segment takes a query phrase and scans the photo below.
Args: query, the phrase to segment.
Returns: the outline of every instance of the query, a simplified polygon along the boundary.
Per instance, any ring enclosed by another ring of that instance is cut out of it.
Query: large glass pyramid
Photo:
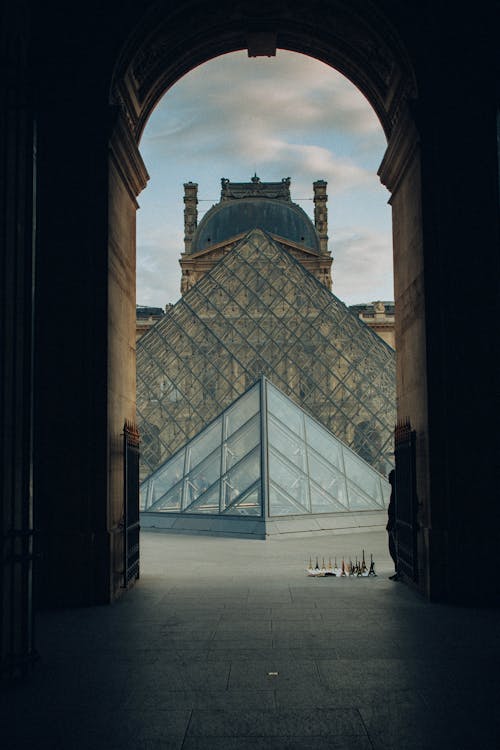
[[[261,229],[250,232],[173,306],[137,343],[137,396],[138,422],[141,435],[141,479],[146,478],[225,409],[261,375],[265,375],[291,398],[377,470],[386,476],[393,463],[393,426],[396,420],[395,401],[395,352],[283,248]]]
[[[381,475],[266,379],[262,377],[242,396],[152,474],[141,486],[141,511],[149,513],[274,517],[384,510],[388,502],[391,486]]]

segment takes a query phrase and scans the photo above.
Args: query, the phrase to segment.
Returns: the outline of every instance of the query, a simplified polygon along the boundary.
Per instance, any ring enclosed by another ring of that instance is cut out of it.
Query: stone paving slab
[[[500,747],[499,700],[500,613],[496,610],[480,610],[431,605],[402,585],[387,580],[392,571],[385,532],[362,533],[256,541],[151,534],[142,534],[142,573],[137,585],[112,606],[44,613],[37,620],[37,643],[41,656],[30,680],[0,696],[0,745],[7,750],[235,750],[459,750],[496,750]],[[378,577],[370,580],[309,579],[304,572],[309,558],[359,554],[362,549],[375,555]]]

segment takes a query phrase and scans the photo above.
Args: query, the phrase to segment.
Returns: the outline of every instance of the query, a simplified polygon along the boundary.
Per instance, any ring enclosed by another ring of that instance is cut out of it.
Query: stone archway
[[[198,8],[195,24],[187,9],[176,14],[174,25],[160,8],[153,9],[131,35],[123,49],[114,72],[110,101],[121,113],[112,141],[111,174],[116,172],[116,154],[121,154],[121,164],[127,163],[130,175],[136,175],[140,157],[136,147],[148,118],[159,99],[171,85],[192,68],[218,55],[236,50],[247,49],[250,56],[275,54],[277,47],[309,55],[335,67],[353,82],[369,100],[380,120],[388,141],[388,147],[379,174],[392,195],[394,235],[395,296],[398,313],[398,402],[400,415],[411,415],[412,425],[422,437],[427,431],[425,324],[419,137],[411,112],[417,93],[414,74],[406,52],[395,31],[373,6],[354,4],[347,9],[340,4],[308,7],[293,3],[275,3],[262,13],[219,2],[216,9]],[[428,464],[425,438],[418,441],[418,494],[421,504],[421,524],[429,507]],[[421,537],[420,550],[420,588],[430,595],[429,583],[424,572],[428,566],[426,548]],[[110,217],[110,237],[112,247],[123,247],[127,240],[119,234],[119,215]],[[120,216],[133,210],[124,193],[119,205]]]
[[[417,484],[419,503],[420,587],[430,598],[489,601],[498,595],[498,579],[478,578],[470,565],[454,576],[452,562],[464,554],[488,571],[494,565],[498,472],[496,420],[500,414],[499,392],[498,281],[500,277],[498,205],[497,112],[495,19],[487,13],[452,14],[439,7],[422,10],[417,2],[397,9],[382,0],[319,0],[307,4],[294,0],[241,2],[190,0],[173,5],[168,2],[110,2],[92,14],[86,5],[74,7],[71,19],[32,0],[23,0],[23,12],[12,22],[26,42],[26,56],[2,38],[14,97],[9,100],[4,152],[20,157],[5,159],[17,205],[8,205],[10,290],[16,273],[26,307],[9,330],[10,342],[30,344],[34,329],[34,412],[33,489],[40,550],[38,589],[43,606],[110,602],[122,585],[123,422],[135,418],[134,288],[136,199],[148,176],[137,147],[144,124],[160,95],[189,69],[217,55],[241,48],[268,55],[275,45],[318,58],[342,72],[367,96],[378,115],[389,142],[379,175],[392,194],[398,331],[398,409],[417,431]],[[12,345],[11,358],[20,377],[10,377],[7,428],[18,413],[31,438],[31,363]],[[29,486],[31,471],[20,442],[11,461]],[[30,267],[34,238],[36,249],[33,328]],[[470,295],[481,302],[481,329],[467,302]],[[480,436],[481,448],[464,453],[464,437]],[[36,141],[36,176],[26,170]],[[16,503],[24,503],[22,483],[14,483]],[[20,246],[27,264],[19,271]],[[470,513],[471,504],[481,503],[481,512]],[[462,42],[464,29],[470,31],[466,49]],[[23,405],[16,389],[22,378]],[[36,187],[36,221],[32,203]]]

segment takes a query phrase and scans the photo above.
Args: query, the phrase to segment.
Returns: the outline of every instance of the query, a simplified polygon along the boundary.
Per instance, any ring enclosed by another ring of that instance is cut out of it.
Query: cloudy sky
[[[139,197],[140,208],[137,219],[137,304],[161,307],[180,298],[179,256],[183,249],[183,182],[191,181],[199,183],[199,219],[220,198],[220,179],[224,177],[234,181],[248,181],[255,171],[263,182],[291,178],[291,198],[313,217],[312,182],[318,179],[328,180],[329,248],[333,255],[333,292],[348,304],[393,298],[391,226],[391,211],[387,203],[389,196],[376,174],[387,143],[377,117],[361,93],[343,76],[322,63],[298,54],[278,50],[276,58],[249,59],[244,51],[217,58],[190,72],[166,93],[151,116],[139,146],[150,175],[148,187]]]

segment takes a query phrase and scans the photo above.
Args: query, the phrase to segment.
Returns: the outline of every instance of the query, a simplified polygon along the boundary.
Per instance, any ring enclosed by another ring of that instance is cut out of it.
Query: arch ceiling
[[[408,58],[395,30],[372,3],[362,0],[348,2],[318,0],[306,3],[301,0],[255,0],[251,3],[222,0],[211,3],[194,0],[177,4],[173,10],[165,9],[164,4],[155,3],[137,25],[121,52],[113,77],[110,102],[122,106],[135,139],[139,140],[149,116],[163,94],[189,70],[217,56],[239,50],[249,49],[261,54],[273,54],[273,47],[305,54],[331,65],[353,82],[370,101],[388,138],[406,102],[416,95],[414,78]]]

